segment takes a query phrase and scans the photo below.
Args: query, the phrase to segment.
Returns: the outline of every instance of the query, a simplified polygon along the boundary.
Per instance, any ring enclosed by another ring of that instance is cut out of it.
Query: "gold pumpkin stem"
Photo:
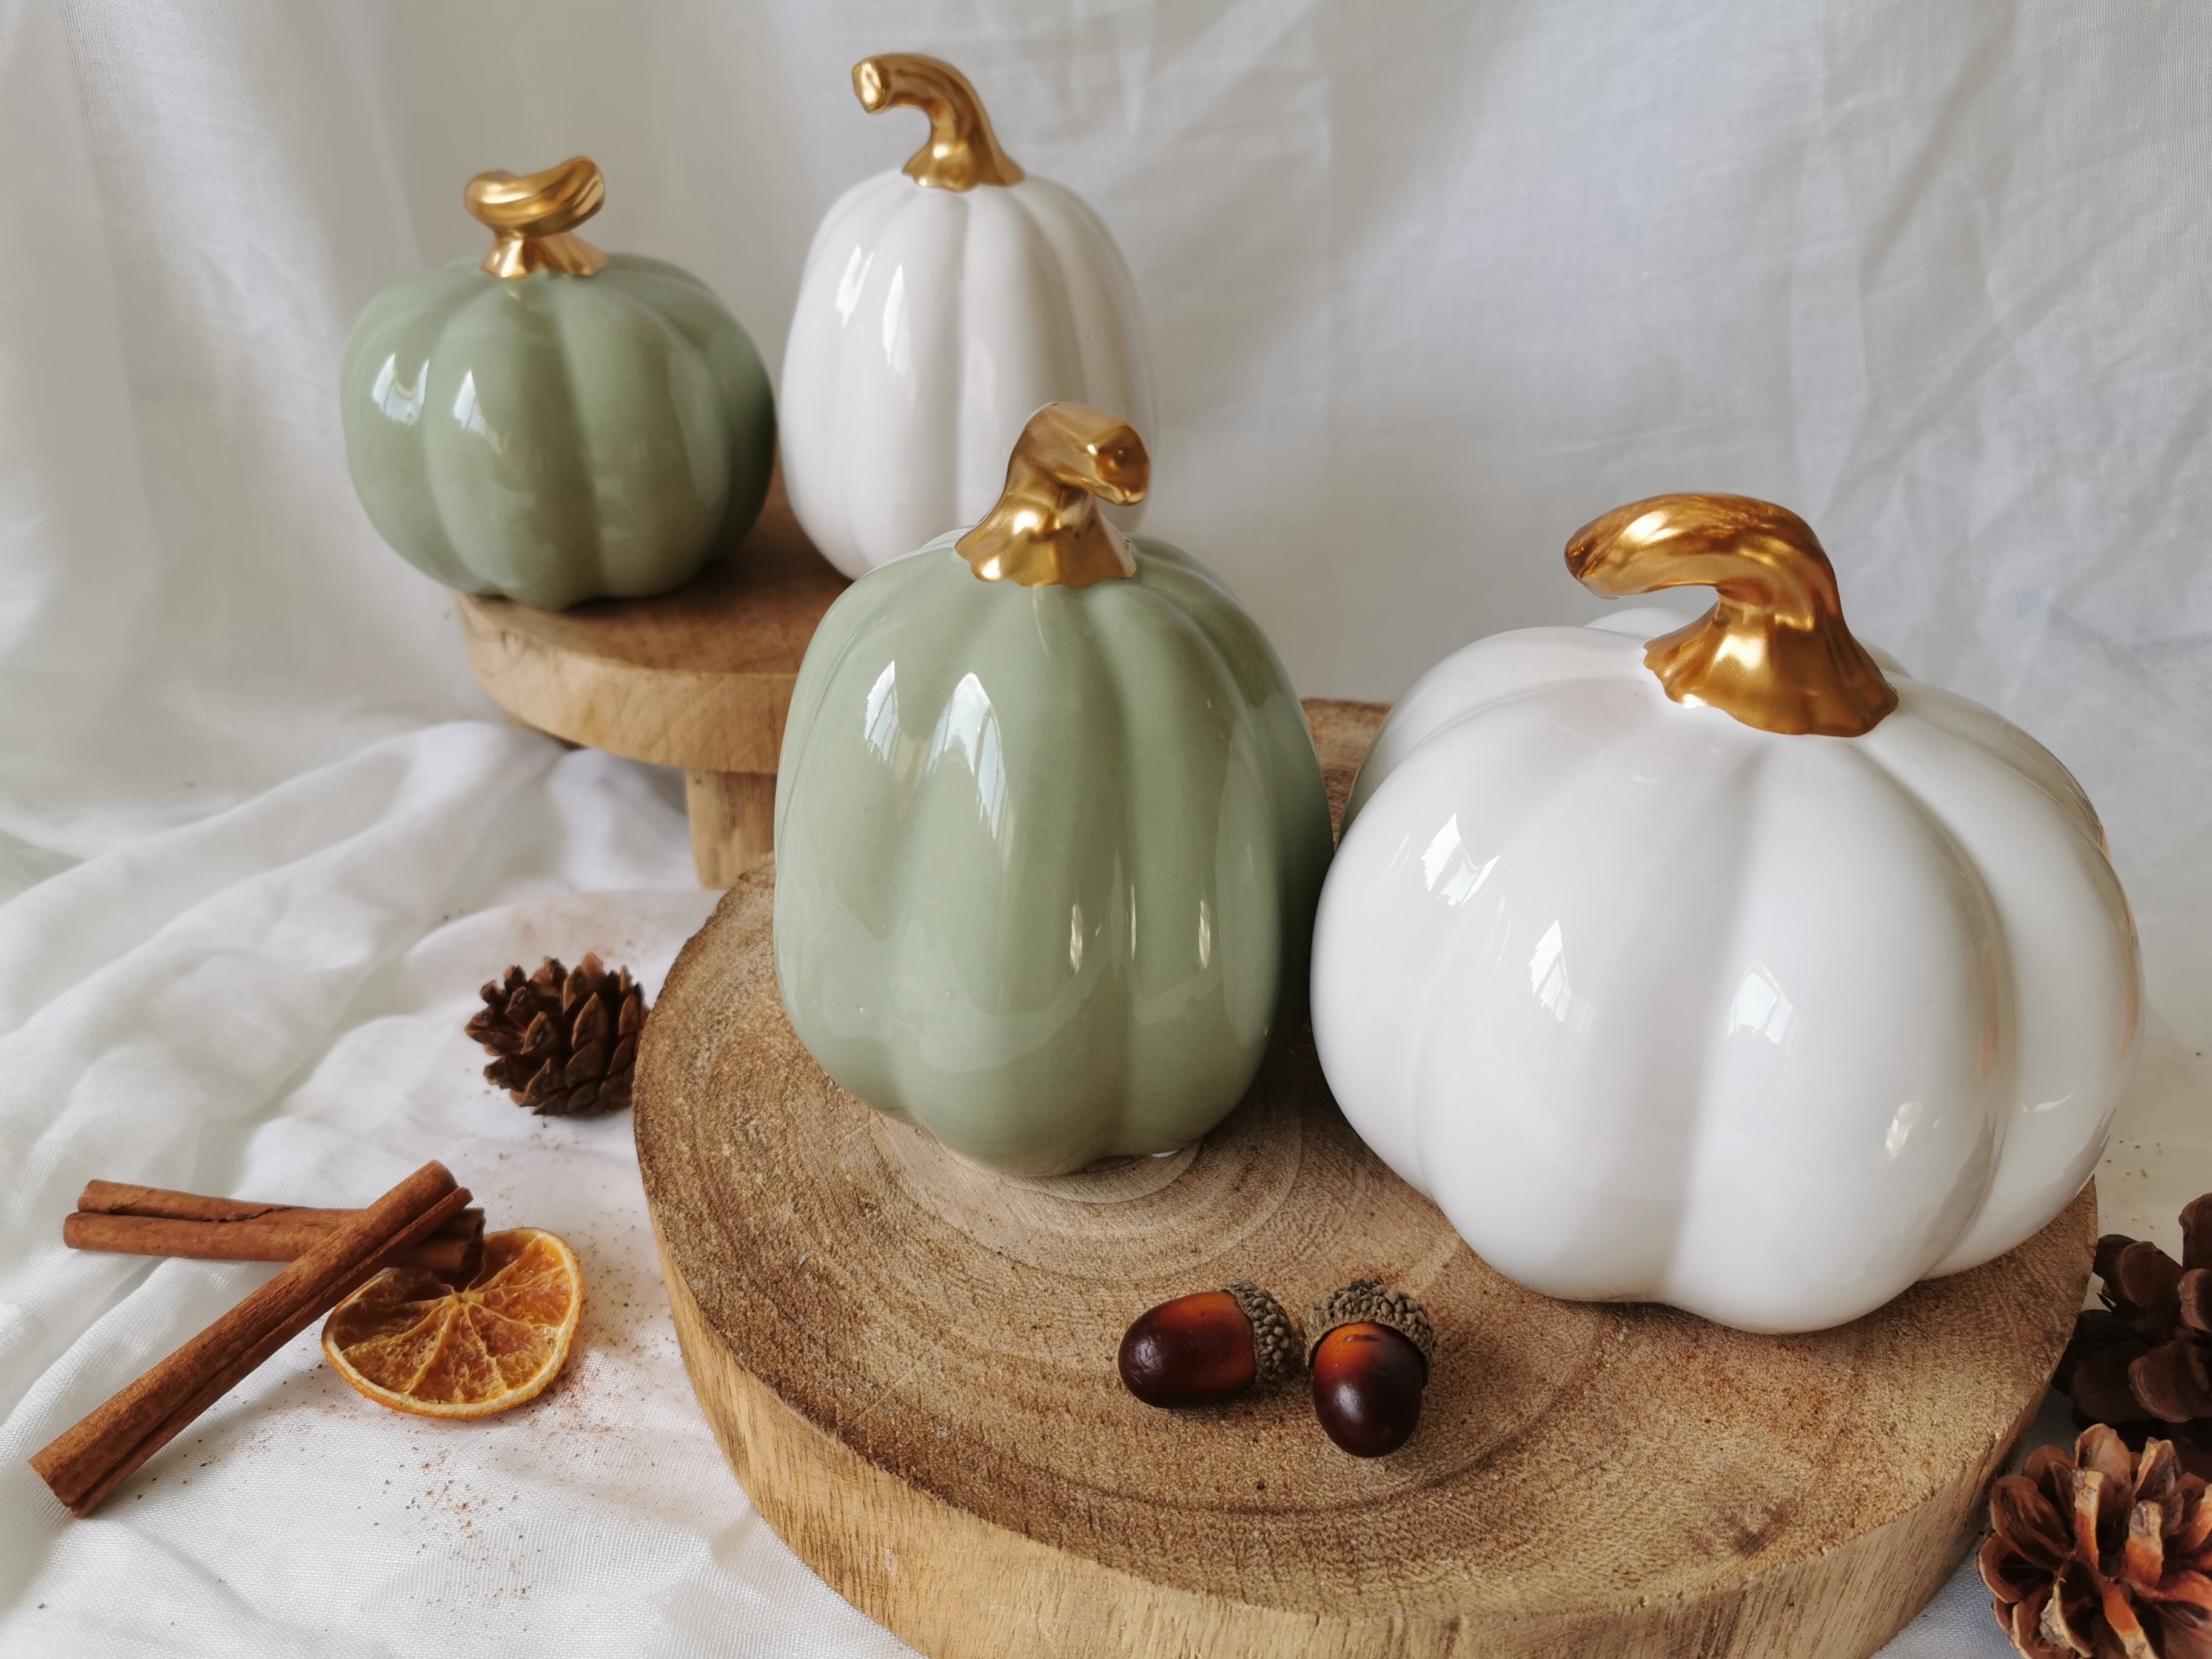
[[[515,280],[542,270],[587,277],[608,265],[606,254],[570,232],[598,211],[605,201],[604,178],[597,166],[586,157],[577,156],[541,172],[519,176],[499,170],[476,175],[465,189],[465,204],[471,215],[496,232],[496,240],[480,269],[501,279]]]
[[[892,106],[921,108],[932,123],[929,140],[905,163],[903,173],[924,186],[964,192],[980,185],[1012,185],[1022,182],[1025,173],[1000,147],[974,86],[951,64],[921,54],[894,53],[864,58],[852,71],[854,88],[861,105],[871,114]]]
[[[1097,510],[1100,500],[1123,505],[1143,499],[1149,484],[1149,459],[1141,438],[1124,420],[1101,410],[1070,402],[1045,404],[1030,418],[1012,452],[1003,495],[988,515],[955,544],[981,580],[1082,588],[1105,580],[1134,575],[1135,564],[1124,538]]]
[[[1695,623],[1648,642],[1645,659],[1671,698],[1684,704],[1711,706],[1753,727],[1778,733],[1858,736],[1870,731],[1898,705],[1897,693],[1845,625],[1832,567],[1809,526],[1794,513],[1768,502],[1736,495],[1681,494],[1653,497],[1615,509],[1576,532],[1565,549],[1568,569],[1585,587],[1611,598],[1682,586],[1711,586],[1719,593],[1716,605]]]

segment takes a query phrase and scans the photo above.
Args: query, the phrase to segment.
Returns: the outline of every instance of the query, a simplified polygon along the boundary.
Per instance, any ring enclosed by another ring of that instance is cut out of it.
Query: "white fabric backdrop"
[[[593,946],[657,978],[700,916],[672,778],[505,729],[469,679],[447,597],[380,546],[345,483],[334,369],[351,318],[382,283],[480,245],[458,201],[469,173],[592,153],[611,182],[595,239],[686,264],[720,289],[774,363],[813,220],[846,183],[908,152],[916,118],[862,116],[845,73],[867,51],[933,50],[968,69],[1018,160],[1088,194],[1129,254],[1155,338],[1162,416],[1149,526],[1222,568],[1273,633],[1304,692],[1389,697],[1443,652],[1493,628],[1593,614],[1559,564],[1566,532],[1607,506],[1662,489],[1733,489],[1789,502],[1823,533],[1860,631],[2041,735],[2098,800],[2142,927],[2151,995],[2142,1070],[2100,1186],[2108,1224],[2170,1237],[2179,1201],[2212,1183],[2205,1098],[2212,731],[2203,532],[2212,503],[2202,327],[2211,14],[2187,7],[1768,3],[968,3],[204,1],[179,7],[13,0],[0,19],[0,1651],[535,1651],[587,1640],[629,1651],[814,1655],[897,1651],[788,1556],[728,1480],[683,1385],[651,1261],[625,1123],[538,1124],[482,1085],[459,1026],[477,981],[510,961]],[[499,1217],[554,1226],[582,1247],[593,1292],[576,1374],[543,1408],[470,1430],[401,1424],[352,1401],[302,1338],[92,1522],[68,1522],[21,1465],[29,1450],[244,1291],[261,1269],[70,1256],[58,1218],[90,1175],[313,1202],[358,1202],[428,1155],[447,1156]],[[1979,1590],[1960,1581],[1893,1651],[2001,1652]]]

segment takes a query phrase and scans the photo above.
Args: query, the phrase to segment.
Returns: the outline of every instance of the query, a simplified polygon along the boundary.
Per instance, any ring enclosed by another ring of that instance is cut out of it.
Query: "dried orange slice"
[[[458,1289],[435,1273],[418,1269],[388,1269],[362,1286],[333,1310],[322,1334],[325,1355],[343,1378],[363,1395],[393,1409],[432,1417],[461,1419],[494,1415],[532,1400],[552,1381],[565,1363],[580,1317],[584,1291],[577,1258],[562,1239],[539,1229],[518,1229],[486,1236],[482,1268],[465,1287]]]

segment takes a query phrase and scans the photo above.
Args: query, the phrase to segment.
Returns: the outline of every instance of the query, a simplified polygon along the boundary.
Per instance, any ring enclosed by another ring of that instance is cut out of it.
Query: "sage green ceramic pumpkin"
[[[768,490],[775,437],[772,394],[759,356],[742,328],[702,283],[674,265],[632,255],[605,255],[568,234],[603,198],[597,169],[580,159],[525,179],[487,173],[471,185],[470,207],[502,234],[489,258],[424,272],[384,290],[363,313],[349,342],[342,372],[342,419],[353,483],[376,529],[409,562],[451,587],[557,609],[591,598],[653,594],[678,586],[751,526]]]
[[[1062,1173],[1109,1155],[1166,1152],[1202,1137],[1245,1093],[1285,1009],[1300,1004],[1313,914],[1332,842],[1312,738],[1283,668],[1259,628],[1217,577],[1164,541],[1120,535],[1090,507],[1142,495],[1145,453],[1132,428],[1097,411],[1054,404],[1033,418],[994,519],[861,577],[824,616],[801,666],[784,738],[776,800],[775,960],[786,1010],[805,1047],[836,1082],[876,1109],[923,1127],[964,1158],[1014,1174]],[[1111,574],[1085,574],[1097,556],[1118,562]]]

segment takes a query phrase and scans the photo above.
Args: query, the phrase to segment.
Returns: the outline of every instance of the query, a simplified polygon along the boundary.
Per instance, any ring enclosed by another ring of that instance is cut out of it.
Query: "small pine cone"
[[[572,971],[550,957],[526,979],[519,965],[481,988],[484,1006],[467,1023],[466,1033],[495,1057],[483,1073],[487,1080],[508,1091],[512,1098],[540,1115],[597,1115],[629,1106],[636,1045],[647,1012],[641,992],[624,969],[610,971],[588,952]]]
[[[2083,1419],[2122,1426],[2148,1424],[2191,1427],[2185,1442],[2207,1439],[2212,1420],[2212,1194],[2196,1199],[2180,1212],[2184,1258],[2178,1263],[2154,1243],[2115,1234],[2100,1239],[2094,1261],[2103,1308],[2081,1313],[2055,1379]]]
[[[2001,1629],[2026,1659],[2073,1659],[2073,1656],[2124,1656],[2125,1659],[2212,1659],[2212,1505],[2204,1480],[2182,1470],[2171,1443],[2152,1438],[2137,1459],[2112,1429],[2099,1424],[2082,1432],[2071,1455],[2057,1447],[2041,1447],[2030,1455],[2021,1474],[2001,1477],[1990,1490],[1990,1533],[1977,1560]]]

